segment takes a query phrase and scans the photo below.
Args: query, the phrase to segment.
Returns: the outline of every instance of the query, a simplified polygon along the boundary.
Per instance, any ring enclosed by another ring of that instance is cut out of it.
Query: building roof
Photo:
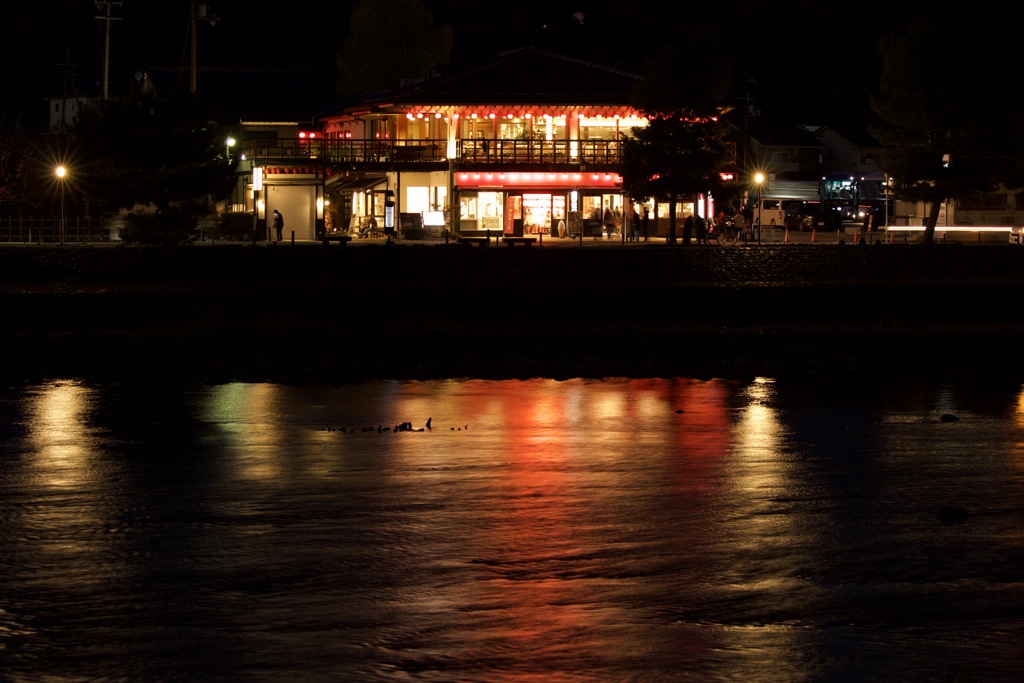
[[[642,79],[640,75],[531,47],[501,53],[495,61],[424,80],[402,89],[368,96],[327,112],[321,116],[342,115],[359,111],[393,111],[398,108],[469,106],[541,106],[622,107],[631,104],[635,84]]]

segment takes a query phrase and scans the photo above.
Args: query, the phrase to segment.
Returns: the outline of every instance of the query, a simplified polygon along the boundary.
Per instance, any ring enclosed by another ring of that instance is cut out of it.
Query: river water
[[[1024,625],[1024,397],[1019,386],[971,387],[935,383],[852,388],[757,379],[747,382],[687,379],[374,382],[338,387],[235,383],[215,386],[93,385],[72,379],[0,389],[0,679],[7,681],[491,681],[496,682],[719,681],[1019,681]]]

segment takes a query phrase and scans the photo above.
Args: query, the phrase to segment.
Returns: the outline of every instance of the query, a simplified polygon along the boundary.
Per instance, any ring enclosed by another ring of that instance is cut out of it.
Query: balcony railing
[[[334,139],[306,140],[250,139],[242,142],[242,151],[247,158],[257,161],[315,161],[323,163],[382,163],[386,162],[433,163],[447,162],[447,140],[340,140]],[[458,141],[456,147],[456,162],[465,165],[546,165],[551,164],[574,165],[582,164],[602,166],[621,163],[621,143],[613,140],[549,141],[533,140],[468,139]]]

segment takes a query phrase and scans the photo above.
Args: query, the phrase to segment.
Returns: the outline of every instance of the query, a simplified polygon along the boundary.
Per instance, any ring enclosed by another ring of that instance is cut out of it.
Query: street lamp
[[[757,185],[757,220],[758,240],[758,244],[761,245],[761,235],[762,231],[761,216],[761,190],[764,179],[764,174],[759,172],[755,174],[754,180]]]
[[[226,213],[232,210],[233,199],[237,185],[237,176],[233,175],[233,182],[232,187],[228,194],[225,205],[225,213]],[[230,150],[237,143],[234,137],[228,136],[225,141],[226,149],[226,160],[229,166],[231,165]]]
[[[64,195],[65,177],[68,170],[62,165],[58,165],[55,170],[55,173],[58,179],[60,186],[60,216],[59,237],[59,241],[62,246],[64,242],[65,224]]]
[[[884,187],[885,217],[885,229],[888,230],[889,224],[889,214],[890,192],[893,181],[886,173]]]

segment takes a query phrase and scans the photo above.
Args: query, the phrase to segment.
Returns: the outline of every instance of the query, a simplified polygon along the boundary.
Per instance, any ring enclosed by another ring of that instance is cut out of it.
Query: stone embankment
[[[879,374],[957,372],[1014,375],[1024,327],[1016,299],[1024,284],[1024,250],[1014,246],[914,245],[785,245],[766,247],[501,248],[391,245],[343,249],[308,245],[295,247],[230,246],[163,250],[122,248],[7,248],[0,250],[0,295],[7,320],[2,333],[7,375],[12,378],[155,376],[193,378],[205,381],[254,380],[347,382],[370,378],[680,376],[745,378],[757,374],[861,377]]]

